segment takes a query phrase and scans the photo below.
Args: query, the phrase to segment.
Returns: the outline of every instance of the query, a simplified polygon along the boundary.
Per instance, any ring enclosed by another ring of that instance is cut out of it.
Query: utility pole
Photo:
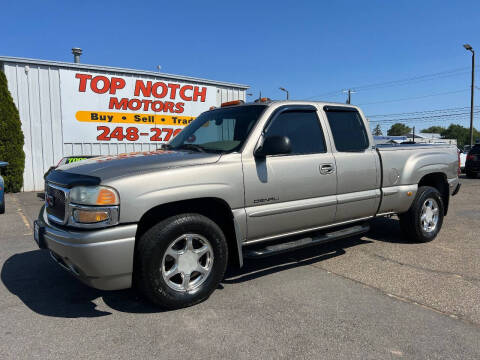
[[[347,104],[351,104],[351,94],[355,93],[357,92],[350,90],[352,89],[347,89],[349,90],[343,90],[343,93],[347,93],[347,98],[346,102]]]
[[[467,44],[463,44],[464,48],[472,53],[472,61],[471,82],[471,99],[470,120],[470,145],[473,146],[473,128],[474,108],[474,87],[475,89],[474,80],[475,58],[475,53],[471,45]]]

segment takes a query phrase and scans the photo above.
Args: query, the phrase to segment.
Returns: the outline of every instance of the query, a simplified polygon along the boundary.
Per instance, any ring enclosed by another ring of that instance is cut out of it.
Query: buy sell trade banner
[[[217,94],[217,87],[176,81],[127,76],[121,76],[65,69],[61,69],[60,73],[63,128],[63,139],[64,143],[113,142],[149,142],[162,143],[167,142],[192,121],[201,113],[216,105]]]

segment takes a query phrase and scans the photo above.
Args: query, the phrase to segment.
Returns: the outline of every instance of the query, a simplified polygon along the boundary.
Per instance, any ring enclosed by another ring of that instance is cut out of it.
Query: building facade
[[[26,154],[23,191],[40,191],[44,189],[43,174],[65,156],[100,155],[116,155],[120,153],[155,150],[160,143],[167,142],[197,116],[211,107],[232,100],[245,100],[248,86],[224,82],[146,71],[82,64],[7,57],[0,57],[0,68],[6,75],[10,92],[19,111],[25,140],[24,150]]]

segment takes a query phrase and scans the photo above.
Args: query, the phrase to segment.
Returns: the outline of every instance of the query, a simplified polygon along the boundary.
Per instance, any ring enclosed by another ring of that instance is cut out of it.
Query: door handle
[[[320,173],[323,175],[331,174],[334,173],[335,169],[334,170],[334,165],[330,163],[326,164],[321,164],[320,167]]]

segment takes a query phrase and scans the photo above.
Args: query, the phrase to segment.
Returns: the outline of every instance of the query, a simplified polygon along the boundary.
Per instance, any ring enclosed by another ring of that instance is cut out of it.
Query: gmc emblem
[[[54,196],[50,195],[51,194],[46,194],[46,200],[47,206],[52,207],[54,207],[55,203],[55,199]]]

